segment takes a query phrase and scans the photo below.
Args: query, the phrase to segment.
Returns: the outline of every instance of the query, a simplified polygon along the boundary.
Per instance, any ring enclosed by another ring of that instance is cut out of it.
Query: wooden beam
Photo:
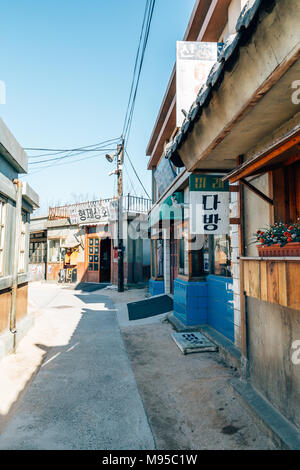
[[[247,364],[248,355],[247,332],[247,322],[246,299],[244,289],[244,261],[240,260],[240,302],[240,341],[241,353]],[[239,183],[238,206],[238,211],[239,215],[240,223],[238,227],[239,243],[239,258],[243,257],[245,254],[244,226],[244,195],[243,188],[241,183]],[[245,156],[241,155],[237,159],[237,165],[241,165]],[[245,370],[241,371],[246,378],[247,376],[247,365]]]
[[[291,138],[284,143],[273,150],[264,155],[259,155],[248,161],[233,173],[231,177],[228,178],[231,184],[232,183],[236,182],[245,177],[251,176],[262,169],[267,163],[270,163],[279,156],[288,150],[297,145],[300,141],[300,132],[299,134]],[[268,171],[267,169],[264,171]]]
[[[240,222],[240,218],[230,218],[230,224],[233,225],[240,225],[241,221]]]
[[[274,205],[274,203],[272,199],[271,199],[259,190],[256,188],[251,184],[245,180],[244,179],[240,179],[240,182],[257,195],[271,205]]]

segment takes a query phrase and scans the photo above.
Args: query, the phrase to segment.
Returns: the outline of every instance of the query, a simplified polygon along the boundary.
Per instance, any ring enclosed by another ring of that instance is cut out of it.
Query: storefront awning
[[[232,184],[244,178],[273,170],[277,168],[291,164],[300,159],[300,124],[297,127],[265,149],[239,166],[223,178],[225,180],[229,180]]]
[[[78,240],[74,234],[70,234],[65,241],[61,244],[61,248],[68,249],[72,249],[77,247],[81,245],[80,240]]]

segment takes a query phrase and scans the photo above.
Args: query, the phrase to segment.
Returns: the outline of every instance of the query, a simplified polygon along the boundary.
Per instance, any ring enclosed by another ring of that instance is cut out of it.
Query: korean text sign
[[[229,233],[229,183],[222,181],[222,175],[194,174],[190,176],[189,186],[190,192],[190,234],[214,234],[221,235]]]

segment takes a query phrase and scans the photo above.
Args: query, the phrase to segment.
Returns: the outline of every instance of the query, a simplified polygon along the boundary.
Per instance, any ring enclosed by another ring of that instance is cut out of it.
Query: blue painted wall
[[[164,293],[164,281],[160,280],[149,279],[149,292],[151,296],[162,294]]]
[[[234,343],[234,317],[233,294],[233,282],[231,278],[229,278],[218,276],[210,275],[207,276],[208,292],[208,324],[224,335],[227,338]]]
[[[191,282],[179,279],[174,279],[174,314],[185,326],[203,325],[207,324],[213,327],[231,341],[234,342],[234,319],[233,296],[233,283],[232,279],[213,275],[208,275],[205,282]]]
[[[188,326],[200,325],[207,324],[208,308],[208,299],[207,282],[190,282],[180,279],[174,279],[174,315],[183,323]]]

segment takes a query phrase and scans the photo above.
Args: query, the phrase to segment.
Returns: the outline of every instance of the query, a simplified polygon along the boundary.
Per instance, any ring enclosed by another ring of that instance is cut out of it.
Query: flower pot
[[[286,246],[281,247],[280,244],[274,244],[270,246],[262,245],[257,247],[259,256],[264,257],[279,257],[300,256],[300,242],[291,242],[284,245]]]

